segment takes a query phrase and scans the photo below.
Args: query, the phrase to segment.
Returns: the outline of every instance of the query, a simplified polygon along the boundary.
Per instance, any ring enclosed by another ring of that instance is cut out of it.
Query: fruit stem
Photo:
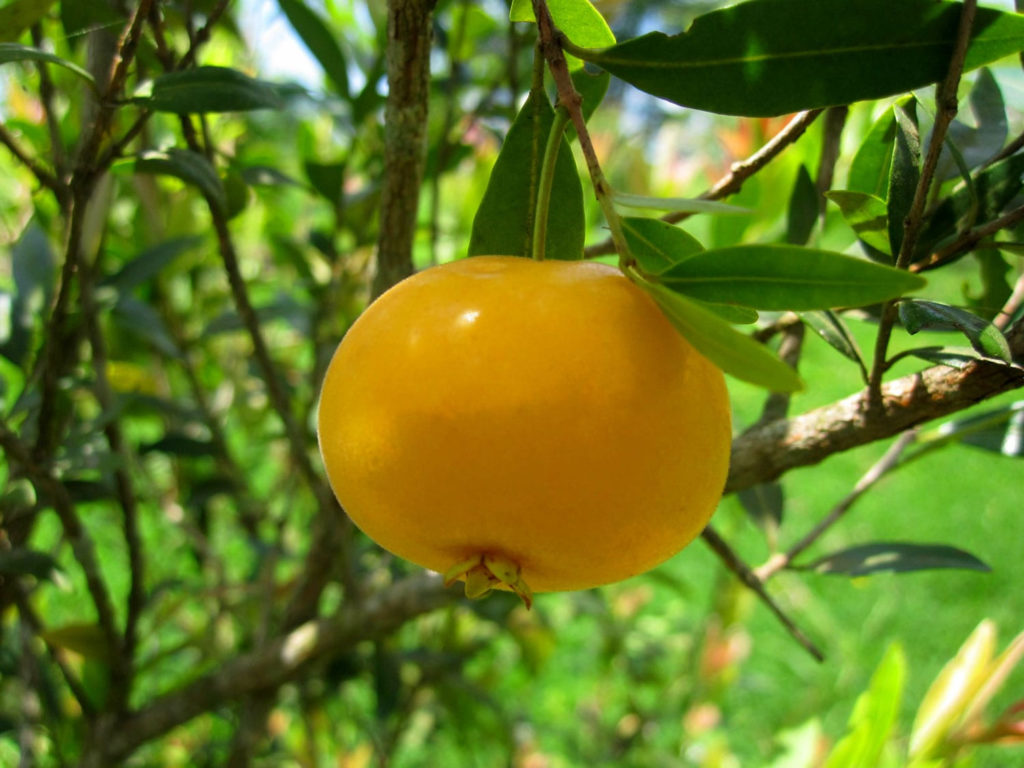
[[[556,165],[562,145],[562,137],[569,120],[569,113],[562,105],[555,110],[554,121],[548,135],[539,176],[532,242],[531,255],[534,260],[541,261],[545,258],[547,224]]]
[[[510,590],[520,597],[527,609],[531,608],[534,594],[521,575],[521,568],[517,563],[503,556],[486,554],[481,554],[452,566],[444,575],[444,583],[446,587],[459,580],[465,581],[465,593],[468,599],[478,599],[484,597],[493,589],[498,588]]]

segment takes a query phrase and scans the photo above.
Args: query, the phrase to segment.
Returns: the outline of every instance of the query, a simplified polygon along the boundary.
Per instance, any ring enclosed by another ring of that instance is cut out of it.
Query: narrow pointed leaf
[[[637,88],[680,105],[725,114],[768,116],[903,93],[940,80],[946,74],[957,31],[961,4],[926,0],[864,0],[854,3],[843,0],[753,0],[699,16],[685,33],[670,37],[657,31],[601,51],[576,52]],[[967,54],[966,69],[978,67],[1024,48],[1024,17],[979,7]]]
[[[867,690],[858,697],[848,725],[848,734],[835,746],[823,768],[865,768],[878,765],[898,718],[906,676],[906,658],[900,646],[894,643],[889,648],[872,677]]]
[[[75,74],[84,80],[95,89],[95,80],[89,72],[73,63],[48,52],[32,47],[10,42],[2,42],[0,46],[0,64],[18,61],[26,61],[30,60],[46,62],[62,67]]]
[[[805,323],[830,345],[844,356],[857,363],[862,373],[862,377],[867,381],[867,371],[862,354],[853,336],[837,314],[829,310],[802,313],[801,317]]]
[[[836,574],[854,577],[881,572],[909,572],[934,569],[963,569],[987,572],[991,569],[975,556],[956,547],[938,544],[925,544],[893,541],[873,543],[851,547],[824,556],[801,568],[823,574]]]
[[[982,621],[936,678],[925,695],[915,717],[910,738],[909,757],[914,758],[937,756],[936,752],[941,749],[944,739],[969,704],[974,695],[983,684],[995,652],[996,630],[994,623],[987,619]]]
[[[326,75],[343,97],[349,98],[349,86],[346,60],[338,41],[325,21],[301,0],[278,0],[278,4],[295,31],[323,69]]]
[[[722,214],[731,215],[751,213],[748,209],[716,201],[692,198],[664,198],[616,192],[613,196],[614,203],[621,207],[671,212]]]
[[[895,105],[896,130],[888,189],[886,199],[888,227],[889,252],[896,259],[901,248],[906,221],[910,211],[920,177],[920,162],[921,156],[920,141],[916,119],[916,101],[910,101],[906,105]]]
[[[906,353],[927,361],[934,364],[945,365],[958,370],[964,370],[985,357],[969,346],[948,346],[934,345],[908,350]]]
[[[614,34],[601,14],[589,0],[548,0],[547,4],[555,25],[576,45],[586,48],[602,48],[614,45],[616,41]],[[510,20],[516,22],[536,22],[531,0],[513,0],[510,12]]]
[[[782,485],[777,480],[758,484],[738,492],[737,496],[747,514],[763,529],[777,528],[782,520],[784,504],[784,493]]]
[[[60,569],[53,557],[46,553],[35,550],[20,548],[0,550],[0,576],[19,576],[30,575],[41,580],[52,580],[55,573],[59,573]]]
[[[875,249],[891,257],[888,217],[888,211],[885,200],[872,194],[850,190],[834,190],[826,193],[826,197],[838,206],[846,222],[856,234],[858,238]]]
[[[704,250],[703,246],[698,240],[682,229],[659,219],[636,217],[622,217],[622,228],[631,252],[641,270],[648,275],[657,275],[689,257]]]
[[[13,0],[0,9],[0,42],[12,42],[18,39],[21,35],[44,17],[55,0]]]
[[[957,150],[968,167],[977,167],[993,156],[1004,146],[1008,133],[1006,107],[998,82],[987,67],[979,72],[974,86],[969,93],[967,102],[977,127],[972,127],[959,120],[952,121],[948,130],[945,149],[936,173],[939,179],[954,178],[958,172],[957,163],[951,155],[950,146]]]
[[[147,249],[128,262],[114,274],[102,281],[103,285],[115,287],[121,293],[127,293],[151,280],[181,255],[199,245],[204,240],[199,235],[172,239]]]
[[[639,285],[650,293],[669,319],[697,350],[726,373],[738,379],[778,392],[794,392],[802,388],[802,383],[796,372],[763,345],[734,329],[729,323],[701,305],[659,284],[639,280]]]
[[[787,218],[786,242],[795,245],[805,245],[809,239],[821,212],[820,197],[816,186],[807,169],[806,165],[801,164],[790,197]]]
[[[946,443],[956,441],[1006,456],[1019,458],[1024,457],[1024,401],[1020,401],[965,418],[945,423],[931,436],[927,436],[928,443]]]
[[[887,109],[875,122],[861,143],[851,163],[848,176],[847,185],[849,190],[874,196],[883,199],[887,193],[896,128],[895,117],[892,111]]]
[[[553,109],[543,94],[534,93],[527,99],[507,135],[493,169],[482,201],[474,219],[469,249],[469,255],[530,255],[539,178],[545,147],[554,119]],[[582,188],[570,148],[564,138],[556,163],[552,194],[553,203],[549,210],[545,253],[548,258],[576,259],[582,257],[585,229]]]
[[[960,330],[969,340],[973,348],[983,355],[1000,359],[1007,363],[1012,363],[1012,354],[1007,341],[1001,331],[988,321],[966,310],[935,302],[917,299],[910,299],[900,302],[899,313],[901,321],[909,333],[915,334],[922,330]]]
[[[228,112],[264,109],[280,109],[283,105],[279,87],[271,83],[253,78],[236,69],[213,66],[205,66],[161,75],[149,84],[148,91],[137,94],[135,101],[142,107],[156,111],[183,114]]]
[[[829,251],[782,245],[742,245],[707,251],[695,255],[661,274],[659,280],[672,289],[704,301],[736,304],[766,310],[807,310],[866,305],[896,297],[921,287],[924,283],[922,279],[909,273]]]
[[[173,176],[188,184],[196,186],[211,203],[225,210],[227,201],[223,184],[215,169],[206,157],[194,151],[176,148],[162,151],[147,151],[138,156],[134,166],[136,173],[144,173]]]

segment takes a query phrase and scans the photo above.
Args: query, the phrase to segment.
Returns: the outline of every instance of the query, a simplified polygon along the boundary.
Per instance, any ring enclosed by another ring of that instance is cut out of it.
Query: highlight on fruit
[[[397,284],[370,305],[341,340],[324,378],[318,415],[319,445],[330,483],[342,507],[360,529],[387,551],[464,584],[471,598],[496,589],[512,590],[529,606],[535,593],[584,589],[622,580],[653,568],[681,550],[700,533],[716,508],[726,479],[731,441],[729,401],[722,373],[681,336],[650,297],[613,266],[587,261],[536,260],[511,256],[474,256],[426,269]]]

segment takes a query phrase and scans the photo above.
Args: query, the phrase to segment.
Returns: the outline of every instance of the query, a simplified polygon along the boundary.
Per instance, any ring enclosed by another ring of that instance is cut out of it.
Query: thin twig
[[[903,225],[903,236],[895,264],[898,269],[909,269],[923,223],[925,209],[948,129],[957,114],[958,105],[957,94],[977,7],[977,0],[963,0],[956,40],[947,75],[936,89],[937,108],[933,129],[912,202]],[[883,305],[876,339],[873,364],[869,376],[868,390],[871,406],[877,410],[881,403],[881,383],[885,372],[888,347],[897,316],[897,299]]]
[[[796,141],[824,110],[816,109],[798,113],[776,134],[757,151],[745,159],[732,164],[728,173],[717,181],[712,187],[700,195],[698,199],[709,200],[719,200],[739,192],[747,180],[766,166],[785,149]],[[615,252],[611,239],[586,247],[585,256],[590,258]],[[673,212],[663,216],[662,220],[676,224],[694,214],[684,212]]]
[[[69,192],[67,186],[61,182],[58,178],[28,153],[19,143],[15,137],[7,128],[4,123],[0,121],[0,144],[4,145],[17,161],[32,173],[41,186],[51,191],[62,208],[66,207],[69,197]]]
[[[993,325],[1001,331],[1005,331],[1016,314],[1024,302],[1024,274],[1017,278],[1013,291],[993,320]]]
[[[612,252],[617,252],[622,260],[629,260],[629,249],[622,228],[620,218],[613,204],[613,190],[604,175],[589,133],[581,107],[582,98],[573,85],[562,45],[564,38],[554,24],[545,0],[533,0],[534,13],[537,21],[540,51],[547,63],[557,90],[559,105],[567,110],[576,132],[581,152],[586,163],[595,194],[611,233]]]
[[[902,433],[878,461],[868,469],[847,495],[821,520],[804,536],[784,553],[778,553],[753,571],[762,582],[767,581],[779,571],[790,566],[794,559],[819,540],[821,536],[842,519],[857,500],[887,474],[898,465],[904,451],[915,441],[918,432],[916,428]]]
[[[710,525],[703,530],[701,537],[729,570],[737,576],[744,585],[753,591],[804,649],[806,650],[819,662],[824,660],[824,654],[817,646],[793,621],[767,592],[762,582],[754,572],[732,549]]]
[[[963,233],[955,240],[934,253],[927,262],[910,266],[911,271],[918,272],[926,271],[940,267],[975,248],[981,242],[1003,230],[1012,228],[1024,220],[1024,205],[1013,209],[993,220]]]

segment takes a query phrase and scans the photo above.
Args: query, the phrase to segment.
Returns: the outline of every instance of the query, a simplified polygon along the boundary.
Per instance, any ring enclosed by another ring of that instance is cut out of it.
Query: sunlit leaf
[[[604,18],[589,0],[546,0],[554,25],[576,45],[587,48],[602,48],[614,45],[616,41],[615,37]],[[510,20],[514,22],[536,22],[531,0],[513,0],[510,11]]]
[[[849,359],[857,363],[866,381],[867,373],[862,354],[854,337],[838,315],[829,310],[801,313],[802,320],[810,327],[833,348]]]
[[[858,697],[849,721],[847,733],[834,748],[824,764],[824,768],[865,768],[878,765],[898,718],[907,671],[905,655],[899,644],[891,644],[875,671],[867,689]]]
[[[792,392],[801,389],[803,385],[796,372],[763,345],[734,329],[729,323],[698,303],[659,284],[640,280],[639,285],[650,293],[670,320],[695,348],[724,371],[738,379],[775,391]]]
[[[955,441],[967,444],[1009,457],[1024,457],[1024,401],[1018,401],[1013,403],[942,424],[933,434],[921,436],[920,440],[926,443],[940,441],[944,444]]]
[[[706,251],[696,254],[661,274],[659,280],[674,290],[705,301],[736,304],[766,310],[805,310],[867,305],[898,296],[921,287],[924,283],[918,276],[863,260],[832,252],[786,245],[742,245]]]
[[[838,206],[846,222],[859,238],[877,250],[891,257],[888,212],[885,200],[871,194],[848,190],[834,190],[826,193],[826,197]]]
[[[955,657],[946,664],[925,695],[915,717],[910,737],[909,756],[914,757],[926,757],[935,755],[949,732],[983,684],[995,652],[996,628],[992,620],[983,620],[961,647]]]
[[[891,109],[886,109],[876,121],[863,139],[851,163],[848,175],[847,186],[848,190],[865,194],[884,200],[888,187],[896,128],[895,115]]]
[[[108,660],[110,651],[105,634],[98,624],[84,623],[73,623],[42,631],[40,635],[48,644],[74,652],[86,658],[102,661]]]
[[[843,0],[789,0],[785,3],[753,0],[699,16],[686,32],[672,37],[656,31],[600,51],[575,52],[640,89],[680,105],[727,114],[767,116],[900,94],[937,81],[946,76],[958,26],[961,5],[920,0],[864,0],[854,3]],[[967,55],[966,68],[971,69],[1024,49],[1024,20],[1015,14],[979,7]]]
[[[623,217],[621,221],[624,234],[631,253],[641,270],[648,275],[658,275],[685,259],[704,250],[700,242],[690,234],[676,226],[658,219],[635,217]]]

